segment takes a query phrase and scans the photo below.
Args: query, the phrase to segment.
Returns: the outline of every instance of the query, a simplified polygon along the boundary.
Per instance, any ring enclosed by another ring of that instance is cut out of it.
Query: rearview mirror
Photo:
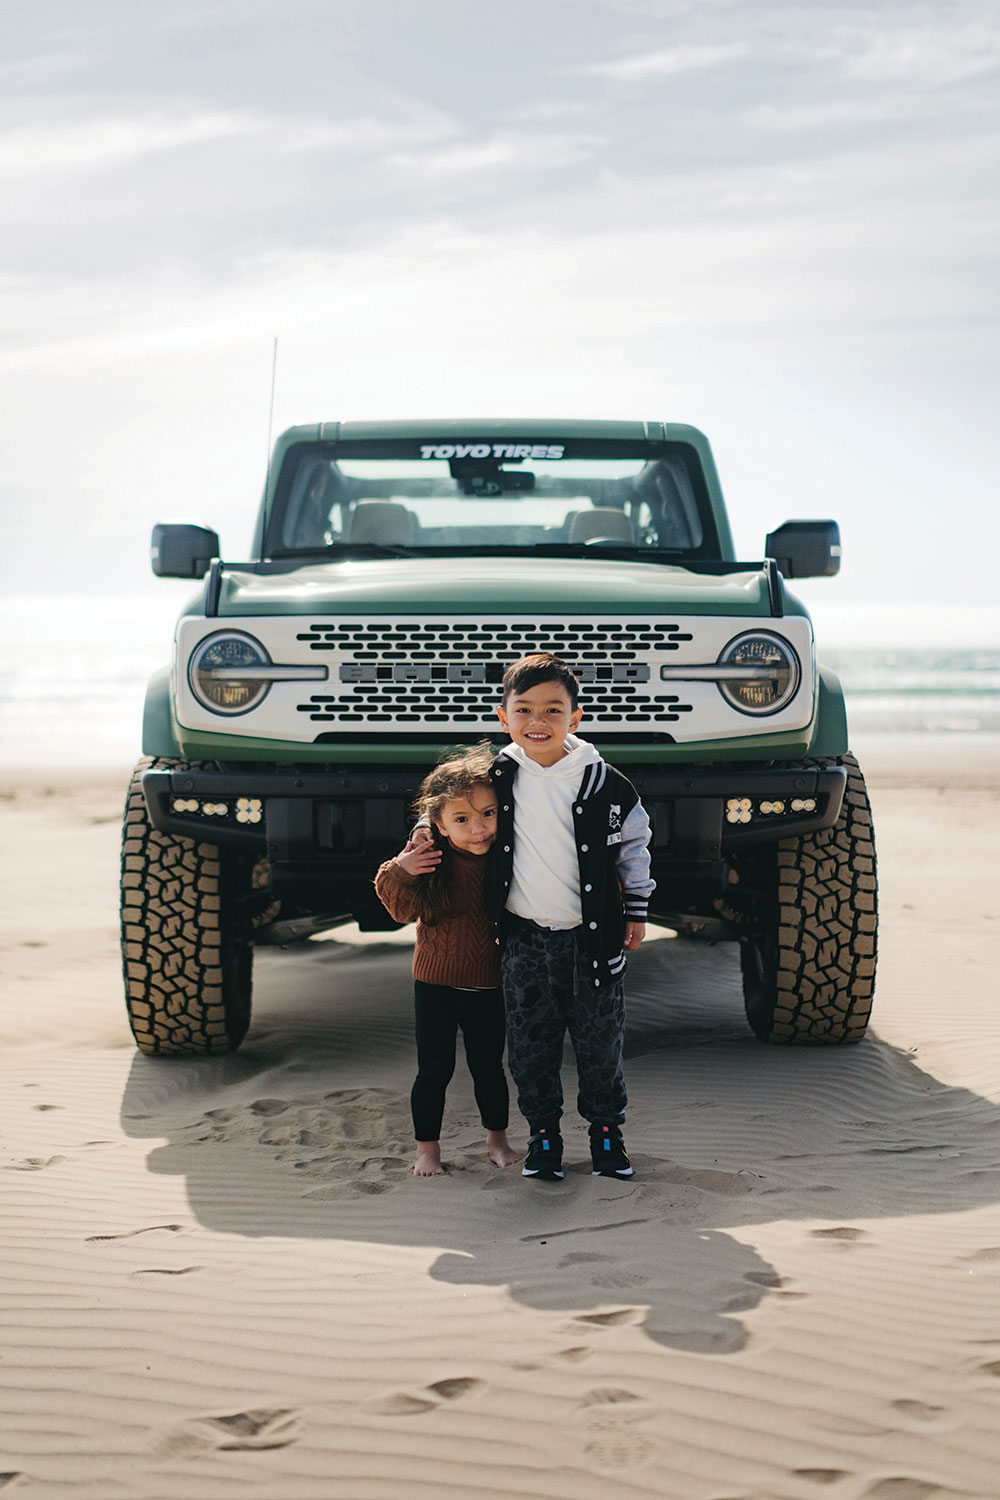
[[[789,579],[812,577],[833,576],[839,572],[841,559],[840,533],[837,523],[831,520],[787,521],[775,531],[767,535],[765,543],[765,556],[775,560],[781,573]]]
[[[221,554],[217,532],[199,526],[180,524],[159,524],[153,527],[151,542],[151,564],[153,573],[159,577],[202,578],[208,570],[212,560]]]
[[[449,462],[450,473],[457,482],[462,495],[472,498],[493,498],[504,494],[531,491],[535,486],[535,473],[502,468],[498,462],[486,460],[454,459]]]

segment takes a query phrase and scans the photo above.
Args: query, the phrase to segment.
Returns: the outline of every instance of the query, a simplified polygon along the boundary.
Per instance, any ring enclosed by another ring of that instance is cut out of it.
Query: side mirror
[[[765,556],[775,560],[781,573],[789,579],[812,577],[834,576],[840,571],[841,549],[839,528],[836,522],[829,520],[803,521],[787,521],[775,531],[767,535],[765,543]]]
[[[220,555],[219,539],[216,532],[199,526],[180,524],[154,525],[151,538],[151,564],[153,573],[158,577],[203,578],[213,559]]]

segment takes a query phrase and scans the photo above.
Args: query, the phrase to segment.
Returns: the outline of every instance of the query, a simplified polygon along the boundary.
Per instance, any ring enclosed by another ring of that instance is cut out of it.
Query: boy
[[[655,887],[650,875],[648,818],[631,783],[574,733],[582,718],[577,680],[568,666],[548,652],[523,657],[505,672],[499,718],[511,741],[496,758],[489,773],[498,797],[497,837],[486,873],[486,897],[501,958],[510,1070],[518,1090],[518,1106],[529,1122],[530,1140],[522,1175],[552,1180],[564,1177],[559,1122],[564,1101],[560,1075],[565,1032],[569,1032],[578,1062],[578,1112],[589,1121],[593,1174],[626,1178],[634,1175],[620,1132],[627,1100],[623,1072],[625,951],[635,951],[643,940],[648,899]]]

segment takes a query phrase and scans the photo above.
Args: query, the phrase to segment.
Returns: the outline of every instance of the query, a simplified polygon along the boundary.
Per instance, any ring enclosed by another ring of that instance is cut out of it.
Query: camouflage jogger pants
[[[562,1114],[563,1098],[561,1068],[565,1035],[568,1031],[576,1057],[578,1077],[577,1107],[581,1116],[591,1122],[622,1123],[627,1099],[623,1075],[624,991],[622,980],[597,985],[589,978],[579,929],[552,931],[514,917],[501,962],[506,1017],[509,1069],[518,1091],[518,1108],[531,1125],[557,1120]]]

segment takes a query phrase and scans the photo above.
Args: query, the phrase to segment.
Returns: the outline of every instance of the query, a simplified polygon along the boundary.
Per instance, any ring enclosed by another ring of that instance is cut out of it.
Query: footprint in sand
[[[861,1493],[864,1500],[928,1500],[932,1496],[943,1496],[956,1493],[943,1486],[909,1476],[892,1476],[877,1481]]]
[[[638,1402],[642,1399],[627,1389],[616,1387],[598,1387],[593,1389],[585,1395],[581,1404],[585,1407],[616,1407],[630,1403]]]
[[[794,1477],[803,1479],[809,1482],[821,1485],[833,1484],[849,1477],[850,1472],[831,1468],[803,1468],[792,1471]]]
[[[628,1307],[611,1311],[600,1313],[578,1315],[573,1321],[594,1328],[616,1327],[640,1322],[646,1314],[643,1308]]]
[[[889,1403],[891,1409],[903,1416],[919,1422],[926,1423],[932,1422],[946,1415],[948,1411],[946,1407],[934,1405],[912,1399],[898,1399]]]
[[[378,1179],[395,1164],[392,1157],[393,1144],[407,1135],[401,1124],[409,1115],[408,1097],[386,1090],[358,1090],[306,1095],[292,1099],[267,1095],[244,1105],[207,1110],[191,1127],[195,1140],[202,1143],[245,1141],[266,1148],[271,1159],[307,1176],[349,1183],[367,1194],[386,1191],[386,1184]],[[352,1159],[350,1145],[354,1143],[385,1154],[384,1158],[371,1157],[360,1163]]]
[[[584,1451],[594,1468],[611,1472],[638,1467],[649,1462],[657,1456],[660,1450],[657,1444],[643,1434],[633,1433],[610,1433],[604,1436],[592,1437],[583,1444]]]
[[[572,1267],[592,1265],[597,1268],[589,1279],[592,1285],[603,1289],[616,1290],[629,1290],[647,1285],[649,1281],[648,1273],[640,1269],[621,1265],[621,1257],[594,1252],[575,1252],[563,1256],[558,1263],[558,1270],[565,1270]]]
[[[445,1400],[452,1400],[471,1395],[482,1389],[484,1382],[472,1377],[444,1378],[429,1385],[427,1389]]]
[[[617,1270],[610,1270],[591,1276],[592,1285],[603,1290],[637,1292],[650,1283],[650,1276],[641,1270],[624,1268]]]
[[[728,1197],[747,1195],[759,1190],[765,1180],[761,1175],[747,1171],[730,1172],[707,1169],[691,1169],[676,1166],[662,1170],[659,1174],[660,1181],[697,1188],[702,1191]]]
[[[299,1414],[292,1408],[260,1408],[226,1415],[199,1417],[170,1428],[155,1440],[154,1448],[161,1456],[191,1458],[208,1451],[266,1450],[285,1447],[296,1441],[300,1433]]]
[[[853,1227],[839,1226],[834,1228],[813,1230],[809,1232],[811,1238],[847,1244],[855,1244],[871,1240],[871,1235],[866,1231]]]
[[[182,1276],[194,1272],[202,1271],[203,1267],[198,1265],[192,1265],[179,1268],[143,1268],[130,1273],[129,1279],[134,1280],[142,1276],[158,1275],[163,1276]]]
[[[486,1383],[473,1377],[451,1377],[434,1382],[423,1389],[425,1393],[413,1394],[399,1391],[387,1394],[368,1403],[368,1409],[378,1415],[391,1416],[409,1416],[422,1414],[434,1409],[443,1401],[452,1401],[474,1395],[484,1389]]]
[[[659,1452],[657,1443],[645,1434],[635,1430],[637,1424],[652,1418],[653,1412],[647,1401],[624,1387],[596,1387],[589,1391],[581,1400],[581,1413],[587,1432],[584,1451],[595,1468],[615,1471],[639,1466],[651,1460]]]
[[[752,1271],[743,1274],[742,1279],[752,1284],[776,1289],[786,1285],[786,1279],[774,1270]]]
[[[98,1242],[111,1242],[124,1240],[144,1234],[160,1232],[169,1232],[173,1233],[180,1232],[183,1226],[175,1223],[171,1223],[132,1230],[114,1234],[88,1236],[85,1242],[89,1243]]]
[[[754,1286],[760,1286],[774,1292],[776,1296],[789,1300],[804,1299],[808,1294],[801,1291],[789,1290],[790,1279],[782,1276],[774,1270],[765,1271],[752,1271],[744,1273],[740,1279]]]
[[[369,1409],[378,1415],[389,1416],[407,1416],[418,1415],[434,1409],[438,1403],[423,1397],[412,1396],[404,1392],[397,1392],[378,1399],[371,1403]]]
[[[55,1155],[48,1157],[27,1157],[8,1163],[7,1170],[30,1171],[41,1170],[64,1162],[68,1159],[62,1155]]]

